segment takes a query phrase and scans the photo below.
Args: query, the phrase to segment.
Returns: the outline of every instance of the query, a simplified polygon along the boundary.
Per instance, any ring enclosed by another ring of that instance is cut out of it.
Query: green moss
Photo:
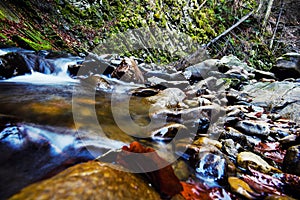
[[[3,12],[0,10],[0,19],[5,19],[6,18]]]
[[[7,39],[7,36],[1,33],[0,32],[0,37],[4,39]]]
[[[34,42],[29,39],[19,36],[14,36],[13,39],[18,45],[24,48],[27,48],[32,49],[37,51],[40,50],[48,50],[52,48],[52,46],[48,43],[47,42],[43,43],[38,43]]]

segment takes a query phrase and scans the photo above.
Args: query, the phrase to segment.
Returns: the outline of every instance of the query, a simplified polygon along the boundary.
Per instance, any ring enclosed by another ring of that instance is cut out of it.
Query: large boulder
[[[90,161],[88,162],[79,164],[67,169],[64,171],[49,179],[31,185],[25,188],[10,198],[11,200],[24,199],[83,199],[100,199],[104,200],[113,199],[132,199],[141,200],[139,199],[155,200],[160,199],[159,194],[146,182],[140,177],[134,174],[128,172],[124,172],[124,169],[120,167],[114,166],[96,161]]]
[[[287,53],[277,59],[277,63],[273,66],[274,67],[270,70],[275,73],[276,77],[280,79],[281,80],[288,78],[300,78],[300,54],[298,53]]]
[[[271,83],[267,82],[260,82],[250,85],[248,85],[243,88],[243,92],[246,92],[252,99],[252,104],[263,107],[270,111],[277,112],[284,117],[289,118],[293,120],[298,123],[300,122],[300,116],[298,111],[300,107],[300,84],[295,82],[290,82],[285,81],[281,82],[275,82]]]

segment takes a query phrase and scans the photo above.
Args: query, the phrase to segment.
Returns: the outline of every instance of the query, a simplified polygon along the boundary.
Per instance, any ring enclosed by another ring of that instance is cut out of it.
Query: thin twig
[[[283,9],[284,5],[284,4],[283,0],[281,0],[281,5],[280,12],[278,16],[275,28],[271,39],[269,49],[272,49],[274,40],[276,35],[276,34],[279,24]]]
[[[207,1],[208,0],[205,0],[199,7],[198,9],[200,10],[204,5]]]

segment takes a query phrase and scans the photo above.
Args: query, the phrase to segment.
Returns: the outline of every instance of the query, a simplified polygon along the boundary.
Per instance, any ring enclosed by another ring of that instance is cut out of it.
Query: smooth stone
[[[187,67],[183,73],[183,74],[187,80],[193,80],[191,81],[197,80],[201,80],[206,78],[210,76],[207,74],[211,71],[218,71],[218,69],[216,65],[218,61],[217,59],[208,59],[204,61],[195,65],[188,67]]]
[[[270,133],[270,128],[269,130],[268,124],[255,121],[245,120],[238,122],[235,127],[245,134],[250,135],[254,135],[263,137],[267,137]]]
[[[258,194],[253,190],[251,188],[246,182],[236,177],[229,177],[228,180],[228,182],[232,191],[241,195],[247,198],[248,199],[255,199],[257,198],[255,197],[260,195]]]
[[[283,164],[283,168],[287,173],[294,174],[300,176],[300,145],[296,145],[298,146],[293,146],[288,149],[286,154],[284,158]]]
[[[227,117],[237,117],[244,118],[244,114],[240,109],[237,109],[233,110],[225,115],[227,115]]]
[[[248,169],[248,167],[250,167],[264,173],[274,172],[279,173],[281,173],[282,172],[278,169],[270,165],[264,160],[259,156],[251,152],[242,152],[237,155],[237,162],[238,166],[244,168],[244,169]]]
[[[177,88],[168,88],[164,90],[159,92],[157,95],[150,97],[145,98],[145,100],[153,104],[153,106],[161,108],[177,108],[181,103],[182,105],[183,101],[186,97],[185,93],[181,90]]]
[[[65,170],[58,174],[48,179],[33,184],[23,189],[18,193],[11,197],[10,200],[25,199],[91,199],[95,198],[100,199],[150,199],[156,200],[160,198],[159,194],[142,179],[136,175],[124,171],[125,169],[96,161],[89,161],[89,162],[78,164]]]
[[[180,122],[178,121],[185,122],[192,121],[194,122],[198,120],[196,119],[202,118],[206,118],[221,117],[225,115],[225,110],[224,112],[223,108],[218,105],[214,104],[205,106],[198,107],[179,110],[166,109],[158,107],[154,107],[154,109],[150,110],[150,114],[151,118],[155,119],[170,120],[174,119],[175,121],[172,122]],[[212,113],[210,117],[208,113]]]
[[[197,146],[202,146],[211,145],[216,147],[220,149],[222,148],[222,144],[219,141],[211,139],[207,137],[201,137],[199,138],[192,143]]]

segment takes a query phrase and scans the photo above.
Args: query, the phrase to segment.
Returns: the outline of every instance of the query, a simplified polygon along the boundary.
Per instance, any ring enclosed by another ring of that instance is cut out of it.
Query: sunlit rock
[[[113,167],[110,165],[95,161],[91,161],[89,162],[76,165],[62,172],[51,178],[31,185],[25,188],[19,193],[11,197],[10,200],[19,199],[91,199],[93,198],[100,199],[151,199],[155,200],[160,199],[159,194],[138,176],[124,171],[121,167]]]
[[[245,169],[249,169],[247,168],[250,167],[258,170],[264,173],[275,172],[281,172],[280,170],[270,165],[264,160],[259,156],[251,152],[242,152],[237,155],[237,165]]]

